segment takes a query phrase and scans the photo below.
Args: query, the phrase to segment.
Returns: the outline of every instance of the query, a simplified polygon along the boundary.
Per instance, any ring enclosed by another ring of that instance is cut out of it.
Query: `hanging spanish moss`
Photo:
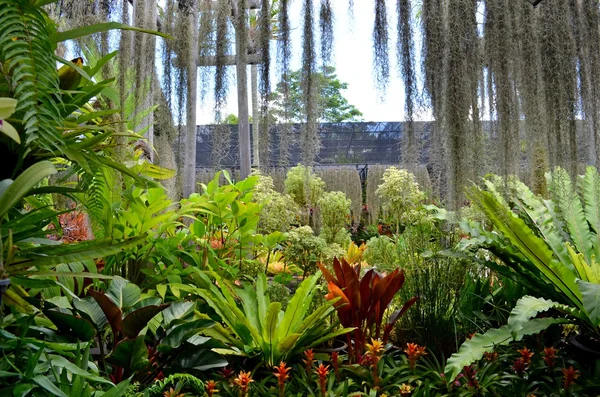
[[[271,24],[271,17],[270,0],[262,0],[260,15],[260,27],[259,31],[260,37],[261,65],[260,63],[260,83],[259,88],[261,96],[261,105],[259,129],[259,157],[263,165],[268,166],[270,149],[269,151],[270,139],[269,128],[268,105],[270,90],[270,54]]]
[[[306,123],[303,127],[301,139],[302,159],[303,163],[311,166],[314,162],[320,145],[317,130],[316,118],[318,89],[316,88],[317,82],[314,76],[316,69],[316,59],[317,55],[315,50],[313,4],[312,0],[304,0],[303,7],[303,36],[302,71],[302,79],[301,83],[302,93],[302,98]]]
[[[416,168],[418,161],[417,157],[418,153],[414,128],[414,111],[415,99],[417,92],[417,84],[416,75],[414,67],[415,63],[411,17],[411,0],[397,0],[397,12],[398,16],[397,31],[397,55],[401,65],[400,72],[403,79],[405,91],[405,122],[403,132],[403,151],[402,160],[406,168],[413,172]]]
[[[231,139],[231,130],[227,124],[220,124],[215,127],[215,130],[212,136],[211,158],[211,162],[214,170],[221,170],[225,166],[231,164],[225,164],[223,161],[230,155]]]
[[[332,54],[334,37],[333,13],[330,0],[321,0],[320,6],[319,17],[320,36],[321,52],[321,58],[324,65],[328,65],[330,62]]]
[[[278,166],[285,167],[289,165],[291,136],[291,128],[289,124],[290,116],[289,111],[290,107],[290,99],[289,94],[290,90],[288,77],[290,72],[291,46],[290,33],[289,4],[289,0],[281,0],[278,17],[279,28],[277,46],[278,73],[280,77],[280,85],[282,88],[283,99],[284,105],[283,124],[279,134],[277,145],[279,152],[279,157]]]
[[[228,89],[226,55],[229,47],[228,34],[228,18],[231,13],[231,9],[228,0],[218,0],[216,12],[216,40],[215,44],[216,50],[216,64],[214,93],[216,118],[218,121],[221,117],[221,110],[226,101]]]
[[[376,85],[379,90],[383,92],[389,80],[389,59],[388,42],[389,38],[388,31],[388,25],[386,4],[386,0],[375,0],[375,19],[373,31],[373,60],[375,75]]]
[[[201,0],[201,6],[198,47],[199,58],[202,60],[207,60],[214,55],[216,25],[214,4],[213,0]],[[209,82],[212,76],[213,71],[211,67],[200,67],[200,78],[201,82],[200,87],[200,100],[202,104],[207,96],[208,92]]]

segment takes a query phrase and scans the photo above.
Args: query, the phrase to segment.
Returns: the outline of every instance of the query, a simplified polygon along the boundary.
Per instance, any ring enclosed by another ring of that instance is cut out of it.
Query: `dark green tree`
[[[313,75],[318,88],[316,91],[318,98],[316,98],[317,112],[317,122],[324,122],[362,121],[362,112],[349,102],[343,95],[342,91],[348,89],[348,83],[340,81],[337,77],[334,67],[326,66]],[[305,113],[302,97],[301,82],[301,69],[290,73],[287,81],[278,83],[277,90],[271,93],[270,104],[272,117],[275,122],[283,122],[285,107],[283,90],[285,86],[285,82],[289,83],[289,105],[287,111],[290,117],[289,122],[303,122]]]

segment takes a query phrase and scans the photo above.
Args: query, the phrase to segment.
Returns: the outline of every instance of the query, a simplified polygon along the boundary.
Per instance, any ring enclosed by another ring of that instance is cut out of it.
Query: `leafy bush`
[[[347,199],[344,193],[340,192],[325,192],[318,201],[321,230],[320,236],[329,244],[336,243],[343,247],[347,246],[350,242],[350,235],[347,229],[347,226],[350,214],[351,201]]]
[[[290,168],[287,174],[285,182],[285,190],[300,207],[309,207],[313,208],[317,206],[318,201],[323,193],[325,188],[325,183],[314,172],[311,168],[302,165],[298,165],[295,167]]]
[[[376,194],[382,199],[382,207],[385,220],[396,225],[413,223],[414,221],[422,218],[423,214],[417,210],[424,200],[425,196],[415,179],[414,175],[405,170],[394,167],[390,167],[384,173],[383,178],[383,182],[377,189]]]
[[[274,190],[272,177],[258,174],[258,180],[255,186],[253,197],[254,201],[263,205],[260,214],[260,220],[258,226],[258,231],[269,233],[276,231],[280,231],[284,232],[289,230],[291,224],[295,223],[296,217],[298,214],[298,207],[290,195],[286,194],[282,194]]]
[[[310,226],[303,226],[291,230],[288,234],[287,246],[284,250],[284,254],[286,261],[293,263],[301,268],[305,275],[307,275],[315,272],[317,262],[321,260],[323,255],[323,251],[327,248],[327,244],[322,238],[315,236]]]
[[[364,254],[365,261],[371,266],[383,270],[389,269],[397,267],[400,262],[400,260],[396,251],[396,243],[389,236],[380,236],[374,237],[368,240]]]

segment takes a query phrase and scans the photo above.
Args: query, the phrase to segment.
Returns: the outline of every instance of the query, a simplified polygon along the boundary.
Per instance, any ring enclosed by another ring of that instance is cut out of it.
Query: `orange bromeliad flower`
[[[163,396],[166,397],[185,397],[185,393],[179,393],[172,388],[169,389],[171,390],[165,391],[163,392]]]
[[[248,392],[250,383],[254,381],[251,377],[251,373],[249,370],[248,372],[240,371],[239,375],[234,379],[234,383],[240,390],[240,394],[242,397],[246,397]]]
[[[490,361],[495,361],[498,357],[498,353],[494,351],[495,352],[486,352],[484,353],[486,360],[492,362]]]
[[[571,365],[567,370],[567,368],[563,368],[562,370],[563,374],[563,385],[565,389],[569,389],[568,388],[575,383],[575,379],[579,378],[580,374],[579,371],[574,369]]]
[[[526,347],[522,348],[524,349],[520,349],[516,351],[520,354],[522,360],[525,364],[529,364],[531,363],[531,359],[533,356],[535,354]]]
[[[206,390],[208,397],[213,397],[214,394],[219,392],[218,388],[217,390],[217,385],[216,381],[212,380],[210,380],[206,382]]]
[[[366,344],[367,350],[365,357],[370,359],[365,361],[371,367],[373,379],[373,386],[377,388],[379,381],[378,364],[381,358],[381,354],[383,353],[384,349],[384,345],[382,341],[374,339],[372,339],[370,344]]]
[[[335,375],[337,380],[339,381],[339,352],[335,351],[331,353],[330,358],[331,361],[333,366]]]
[[[314,356],[313,349],[309,349],[304,351],[304,356],[305,354],[306,359],[302,359],[305,364],[306,371],[310,380],[311,376],[312,370],[312,366],[314,361]]]
[[[319,383],[322,397],[325,397],[327,392],[327,377],[329,373],[329,366],[325,366],[321,363],[315,371],[319,378]]]
[[[407,354],[411,370],[414,370],[417,360],[421,358],[422,356],[427,355],[426,348],[413,343],[407,343],[407,348],[403,350]]]
[[[291,371],[291,367],[287,367],[285,362],[281,361],[279,365],[279,366],[274,367],[275,371],[274,374],[278,381],[278,384],[280,393],[280,397],[283,397],[285,392],[285,383],[288,378],[289,380],[289,376],[288,372]]]
[[[556,363],[557,354],[558,350],[553,347],[545,347],[543,353],[543,359],[549,369],[554,367]]]

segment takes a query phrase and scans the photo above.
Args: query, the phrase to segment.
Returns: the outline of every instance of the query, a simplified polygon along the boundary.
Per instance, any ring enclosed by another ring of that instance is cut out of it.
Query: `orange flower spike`
[[[571,365],[567,370],[567,368],[563,368],[562,370],[563,374],[563,385],[565,389],[569,388],[575,383],[575,379],[579,378],[580,374],[579,371],[574,369]]]
[[[279,365],[279,366],[274,367],[275,371],[274,374],[278,381],[278,384],[280,392],[280,397],[283,397],[285,393],[285,383],[289,378],[289,372],[292,368],[291,367],[287,367],[285,362],[281,361]]]
[[[219,390],[217,388],[217,382],[213,380],[210,380],[206,382],[206,390],[208,397],[213,397],[214,394],[219,392]]]
[[[313,349],[309,349],[304,351],[304,355],[307,358],[302,361],[305,363],[307,373],[310,379],[310,377],[312,372],[312,368],[314,360],[314,354]]]
[[[327,377],[329,373],[329,366],[325,366],[321,363],[315,371],[319,378],[319,383],[322,397],[325,397],[327,393]]]
[[[172,388],[169,389],[171,390],[165,391],[163,392],[163,396],[166,397],[185,397],[185,393],[181,393],[177,394],[177,392]]]
[[[377,339],[372,339],[370,344],[366,344],[367,349],[369,353],[373,356],[379,357],[383,351],[384,350],[384,346],[383,342]]]
[[[549,369],[554,367],[556,363],[557,354],[558,350],[553,347],[545,347],[543,353],[543,359]]]
[[[531,363],[531,359],[533,356],[535,354],[526,347],[522,348],[524,349],[520,349],[516,351],[519,353],[524,364],[529,364]]]
[[[238,375],[234,380],[234,384],[240,389],[240,393],[242,397],[246,397],[248,392],[250,383],[254,381],[251,377],[251,372],[249,371],[247,372],[241,371]]]
[[[426,348],[413,343],[407,343],[407,348],[403,351],[407,354],[411,370],[414,370],[416,363],[422,356],[427,355]]]
[[[335,351],[331,353],[330,358],[330,359],[332,363],[335,375],[337,380],[339,381],[339,352]]]

